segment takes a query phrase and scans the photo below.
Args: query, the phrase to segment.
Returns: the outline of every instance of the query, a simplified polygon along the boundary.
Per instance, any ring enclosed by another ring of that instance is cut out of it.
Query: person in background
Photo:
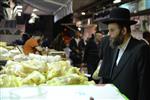
[[[150,45],[150,32],[146,31],[144,32],[143,33],[143,37],[147,44]]]
[[[42,42],[41,46],[44,47],[48,47],[49,49],[50,45],[50,40],[49,42],[48,38],[45,37],[42,41]]]
[[[82,58],[84,46],[84,42],[82,38],[81,40],[81,34],[78,30],[75,34],[75,37],[73,38],[72,39],[70,42],[69,48],[71,49],[70,56],[71,61],[72,59],[72,65],[76,67],[80,67],[80,66],[82,62]]]
[[[70,44],[70,42],[72,38],[72,37],[66,34],[66,35],[63,36],[63,39],[65,46],[69,44]]]
[[[131,100],[150,100],[149,92],[150,81],[149,83],[150,69],[150,60],[149,62],[150,56],[150,49],[149,47],[144,41],[135,39],[131,36],[131,32],[130,25],[132,25],[136,23],[136,21],[130,20],[130,13],[128,9],[122,8],[114,8],[110,13],[109,19],[108,19],[102,22],[108,25],[109,35],[110,36],[105,38],[102,42],[105,42],[105,46],[104,44],[105,50],[101,53],[103,53],[103,60],[99,73],[99,77],[101,77],[103,85],[104,84],[114,84],[119,90],[122,93],[128,98]]]
[[[103,33],[101,32],[97,32],[95,35],[95,41],[97,45],[98,46],[99,46],[101,42],[103,37]]]
[[[43,50],[41,46],[40,47],[42,40],[43,37],[41,36],[32,36],[31,38],[27,40],[23,46],[23,51],[25,55],[28,55],[30,53],[36,53],[41,54],[42,49]]]
[[[26,33],[22,34],[19,34],[23,32],[19,30],[18,30],[18,34],[23,36],[21,36],[21,39],[16,39],[18,40],[13,41],[13,44],[18,45],[24,45],[26,41],[30,38],[30,35]]]
[[[51,44],[50,47],[51,48],[59,51],[63,51],[63,50],[65,47],[65,43],[63,39],[64,33],[65,32],[61,32],[61,34],[60,32]]]
[[[96,32],[96,34],[95,34],[95,42],[97,46],[97,48],[96,48],[98,51],[97,51],[97,54],[98,56],[101,54],[100,46],[101,47],[101,42],[103,37],[103,33],[102,32]],[[99,79],[93,78],[93,75],[96,72],[97,73],[97,77],[98,77],[99,68],[100,68],[101,62],[100,61],[98,62],[96,69],[94,70],[94,72],[93,71],[92,78],[91,79],[93,79],[95,81],[95,83],[99,83]],[[97,57],[99,61],[100,57]],[[98,70],[96,71],[96,70]],[[96,63],[97,63],[97,62]],[[99,68],[98,68],[99,67]]]
[[[86,47],[85,45],[84,58],[83,63],[85,64],[81,64],[87,66],[88,75],[89,73],[91,76],[89,79],[90,80],[92,80],[92,76],[95,71],[98,65],[100,59],[99,58],[99,47],[100,43],[99,45],[101,38],[102,38],[100,34],[98,33],[95,34],[94,32],[91,37],[87,42]]]
[[[31,36],[29,34],[25,33],[22,35],[22,40],[23,44],[21,45],[24,45],[27,40],[31,38]]]

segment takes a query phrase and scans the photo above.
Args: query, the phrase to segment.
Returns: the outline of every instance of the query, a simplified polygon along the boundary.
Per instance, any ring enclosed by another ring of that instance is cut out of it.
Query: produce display
[[[53,56],[44,56],[32,54],[30,54],[27,58],[26,60],[9,60],[6,64],[1,71],[0,80],[0,87],[12,87],[29,86],[46,85],[50,86],[59,85],[78,85],[76,84],[83,85],[90,85],[95,84],[94,81],[88,81],[88,78],[84,76],[84,73],[79,71],[81,70],[80,69],[72,66],[70,65],[69,61],[63,61],[59,55]],[[18,58],[19,59],[19,57],[22,58],[20,55]]]
[[[17,54],[22,54],[20,52],[17,48],[13,47],[5,46],[7,47],[0,46],[0,60],[12,60],[14,56],[19,55]],[[10,48],[11,48],[11,49],[10,50]]]

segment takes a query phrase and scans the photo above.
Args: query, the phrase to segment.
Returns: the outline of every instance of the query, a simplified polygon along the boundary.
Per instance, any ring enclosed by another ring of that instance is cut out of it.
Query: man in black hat
[[[122,93],[132,100],[150,100],[148,98],[146,90],[148,90],[148,83],[150,78],[148,78],[150,64],[150,49],[148,45],[143,41],[142,40],[140,41],[135,39],[131,36],[131,32],[130,25],[132,25],[136,23],[136,21],[134,21],[130,20],[130,11],[124,8],[114,8],[110,13],[109,19],[105,20],[104,23],[108,24],[109,37],[108,37],[104,39],[102,44],[104,44],[102,52],[103,57],[103,62],[100,69],[99,76],[102,77],[102,81],[104,84],[109,83],[111,83],[115,85],[120,91]]]

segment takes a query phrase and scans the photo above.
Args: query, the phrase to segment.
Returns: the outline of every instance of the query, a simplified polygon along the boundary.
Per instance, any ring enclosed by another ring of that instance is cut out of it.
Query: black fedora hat
[[[128,9],[124,8],[115,8],[111,10],[109,16],[110,17],[102,21],[103,23],[108,24],[114,22],[121,22],[126,23],[130,25],[136,24],[137,22],[133,20],[130,20],[130,11]]]

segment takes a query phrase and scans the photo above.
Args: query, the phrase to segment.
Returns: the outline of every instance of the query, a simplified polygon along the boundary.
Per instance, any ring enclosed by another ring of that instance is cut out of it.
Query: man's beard
[[[118,36],[115,38],[110,38],[110,44],[111,48],[115,48],[122,44],[124,40],[125,36],[126,35],[124,35],[120,32]]]

